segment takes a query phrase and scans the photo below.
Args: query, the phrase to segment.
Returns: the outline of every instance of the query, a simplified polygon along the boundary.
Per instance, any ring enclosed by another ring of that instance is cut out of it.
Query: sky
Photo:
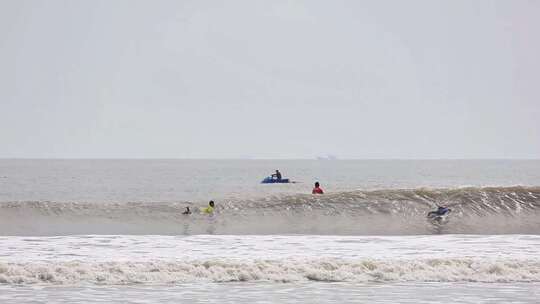
[[[0,0],[0,158],[310,158],[329,154],[344,158],[540,158],[540,1],[435,0],[387,1],[175,1],[57,1]]]

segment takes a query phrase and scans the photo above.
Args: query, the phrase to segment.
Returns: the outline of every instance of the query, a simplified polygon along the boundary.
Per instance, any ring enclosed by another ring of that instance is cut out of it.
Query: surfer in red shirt
[[[323,190],[320,187],[320,186],[319,182],[315,182],[314,186],[315,186],[312,191],[312,194],[324,194]]]

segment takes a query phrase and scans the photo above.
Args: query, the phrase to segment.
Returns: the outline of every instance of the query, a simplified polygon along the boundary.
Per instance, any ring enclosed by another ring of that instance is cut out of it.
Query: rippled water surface
[[[165,302],[216,303],[538,303],[540,284],[540,161],[324,161],[100,160],[0,160],[0,303],[161,303]],[[258,182],[277,168],[297,184],[263,185]],[[438,205],[445,205],[453,210],[446,217],[433,221],[425,216]],[[327,194],[318,197],[310,194],[312,183],[317,180],[321,182]],[[217,201],[215,212],[210,216],[199,211],[211,198]],[[188,216],[180,214],[187,205],[195,212]]]
[[[335,283],[323,283],[309,282],[307,283],[279,284],[261,283],[192,284],[146,286],[50,287],[22,287],[0,286],[0,303],[13,303],[33,299],[33,303],[108,303],[112,302],[123,303],[412,303],[468,303],[472,304],[485,303],[537,303],[540,296],[540,283],[530,284],[440,283],[410,283],[388,284],[373,283],[367,284]]]

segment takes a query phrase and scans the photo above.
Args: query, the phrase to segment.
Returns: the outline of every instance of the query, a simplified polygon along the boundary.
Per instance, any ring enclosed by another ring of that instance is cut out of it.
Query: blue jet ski
[[[269,176],[265,178],[260,182],[264,184],[279,183],[290,183],[290,180],[287,178],[277,179]]]

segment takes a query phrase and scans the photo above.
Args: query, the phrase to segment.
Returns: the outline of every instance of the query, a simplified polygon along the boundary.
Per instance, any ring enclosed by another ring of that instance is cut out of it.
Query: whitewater
[[[536,303],[540,292],[540,161],[464,160],[396,161],[204,160],[0,160],[0,302],[5,303],[28,301],[46,303],[129,302],[133,303],[188,302],[243,303],[304,302],[447,303]],[[286,185],[261,185],[259,181],[276,168],[298,183]],[[453,209],[448,217],[439,221],[428,220],[425,215],[440,204]],[[216,210],[210,217],[197,211],[211,199],[216,200]],[[319,196],[309,195],[313,181],[320,181],[327,194]],[[196,212],[190,215],[181,214],[187,205]]]
[[[313,281],[340,282],[540,282],[539,236],[503,236],[447,235],[435,237],[421,236],[396,237],[392,236],[363,237],[349,236],[229,236],[202,235],[198,236],[105,236],[90,235],[34,238],[22,237],[0,239],[7,248],[3,250],[0,266],[0,283],[32,284],[37,283],[74,285],[85,283],[105,285],[149,283],[154,284],[167,284],[201,282],[241,282],[254,281],[289,282]]]

